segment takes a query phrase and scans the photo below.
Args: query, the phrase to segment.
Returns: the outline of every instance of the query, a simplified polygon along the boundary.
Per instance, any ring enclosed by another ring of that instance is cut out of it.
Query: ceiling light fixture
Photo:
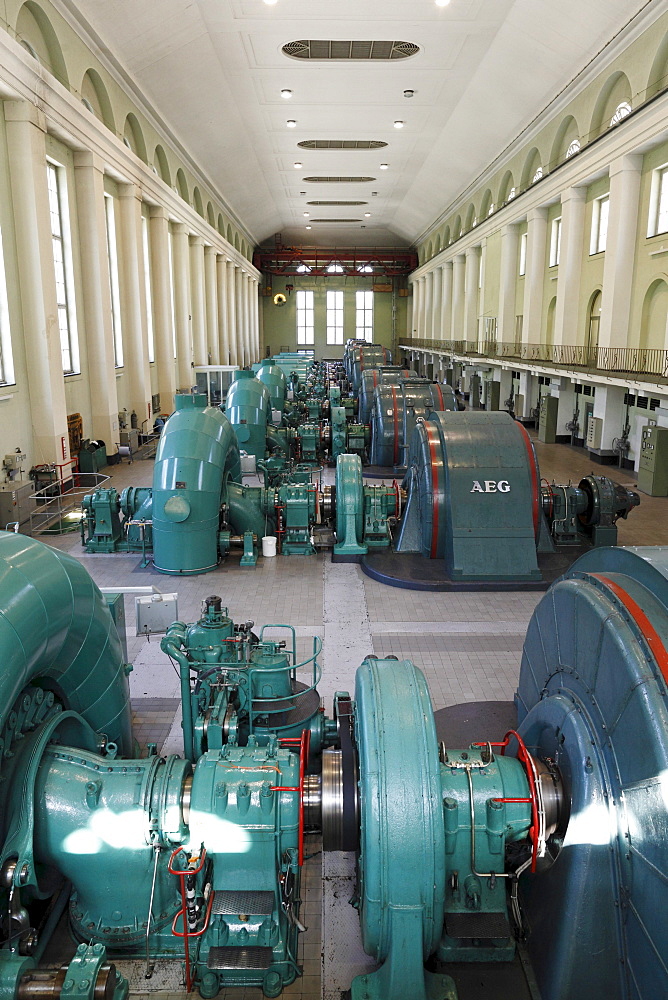
[[[292,96],[292,90],[285,88],[280,91],[280,94],[282,98],[286,99],[290,99]]]
[[[291,128],[295,128],[297,124],[297,120],[287,120],[286,123],[287,127]]]
[[[311,230],[312,226],[310,225],[305,226],[306,230]]]
[[[435,0],[436,5],[440,7],[444,7],[449,5],[450,1],[451,0]],[[267,2],[267,0],[264,1]]]
[[[401,120],[395,120],[393,124],[396,129],[400,129],[404,127],[404,122]]]
[[[404,90],[403,95],[406,98],[412,98],[414,95],[415,91],[411,89],[408,89]]]
[[[387,170],[389,165],[386,163],[381,163],[380,165],[380,169],[383,170]]]
[[[277,1],[278,0],[264,0],[264,3],[267,5],[275,5]]]
[[[304,212],[303,215],[308,218],[310,215],[310,213],[308,212]]]
[[[364,215],[367,219],[368,218],[371,216],[371,213],[369,212],[365,212]]]
[[[302,163],[298,161],[296,161],[293,163],[293,167],[296,169],[301,169],[302,167]]]

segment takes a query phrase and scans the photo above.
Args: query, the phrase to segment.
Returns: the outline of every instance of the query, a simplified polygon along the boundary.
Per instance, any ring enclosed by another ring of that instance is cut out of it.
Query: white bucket
[[[276,556],[276,548],[277,540],[275,536],[262,536],[262,555],[265,557],[272,557]]]

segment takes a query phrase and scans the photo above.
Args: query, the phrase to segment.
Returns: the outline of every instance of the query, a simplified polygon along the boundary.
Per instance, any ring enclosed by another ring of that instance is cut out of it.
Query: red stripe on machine
[[[430,556],[432,558],[437,558],[438,548],[438,529],[439,525],[438,502],[438,481],[437,458],[435,442],[435,429],[426,422],[425,425],[430,452],[432,483],[432,534]]]
[[[444,411],[444,404],[442,392],[441,387],[437,382],[436,384],[436,389],[437,387],[440,403],[440,409]]]
[[[537,468],[532,444],[527,431],[521,423],[516,422],[516,425],[522,433],[528,457],[531,477],[532,495],[532,513],[535,535],[538,536],[539,524],[539,481]]]
[[[645,613],[635,600],[618,584],[602,574],[592,573],[591,576],[597,579],[610,589],[621,602],[634,620],[651,651],[662,674],[664,679],[668,684],[668,652],[663,642]]]
[[[394,453],[393,461],[396,466],[398,460],[398,422],[397,405],[396,388],[392,385],[393,407],[394,429]]]

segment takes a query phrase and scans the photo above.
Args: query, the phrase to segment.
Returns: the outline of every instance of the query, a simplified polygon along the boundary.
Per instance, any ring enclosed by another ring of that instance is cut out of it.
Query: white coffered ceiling
[[[61,0],[96,33],[260,244],[281,232],[284,244],[341,245],[400,245],[413,242],[530,121],[645,4],[644,0],[453,0],[443,9],[430,0],[279,0],[272,6],[253,0]],[[308,61],[289,58],[280,51],[285,43],[300,39],[399,40],[419,44],[418,55],[391,61]],[[372,150],[302,150],[296,144],[307,139],[365,139],[387,141],[387,148]],[[313,175],[374,177],[372,182],[314,184],[303,179]],[[308,207],[312,200],[366,201],[366,206]],[[316,223],[306,232],[305,210],[317,218],[361,220],[353,223]],[[289,101],[280,97],[282,87],[294,91]],[[392,127],[396,118],[406,123],[401,131]],[[285,127],[288,118],[298,121],[295,129]]]

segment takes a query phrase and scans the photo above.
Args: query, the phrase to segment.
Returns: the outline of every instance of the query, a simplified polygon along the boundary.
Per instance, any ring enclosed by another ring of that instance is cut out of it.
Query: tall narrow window
[[[326,294],[326,343],[329,345],[343,345],[344,323],[344,295],[343,291],[332,291],[328,290]]]
[[[10,332],[8,302],[2,236],[0,232],[0,384],[13,384],[15,380]]]
[[[647,237],[668,232],[668,165],[664,165],[653,172],[650,200],[650,208]]]
[[[174,287],[173,252],[173,235],[170,230],[168,242],[168,265],[170,289],[170,302],[171,312],[172,334],[173,356],[176,360],[176,329],[175,310]]]
[[[364,338],[369,343],[373,342],[373,291],[369,290],[358,290],[356,293],[356,337],[360,339]]]
[[[152,306],[152,288],[150,264],[150,257],[148,233],[148,222],[146,217],[142,215],[142,241],[144,265],[144,274],[148,340],[148,357],[149,363],[155,362],[155,336]]]
[[[113,198],[109,195],[104,195],[105,209],[108,263],[111,297],[111,310],[115,365],[118,369],[123,367],[123,350],[119,284],[117,244],[116,235],[114,205]]]
[[[521,235],[520,240],[519,263],[519,275],[523,277],[526,273],[527,245],[528,239],[528,235],[526,232]]]
[[[592,225],[590,247],[590,254],[596,254],[605,251],[607,240],[609,209],[609,195],[597,199],[593,202]]]
[[[66,187],[63,168],[47,161],[47,177],[53,257],[55,273],[56,295],[63,373],[72,374],[79,371],[78,344],[76,334],[73,292],[71,256],[69,236]]]
[[[559,265],[560,255],[561,234],[562,224],[562,218],[558,217],[552,221],[550,245],[549,266],[552,267]]]
[[[313,291],[296,291],[297,342],[298,345],[314,344],[314,295]]]

